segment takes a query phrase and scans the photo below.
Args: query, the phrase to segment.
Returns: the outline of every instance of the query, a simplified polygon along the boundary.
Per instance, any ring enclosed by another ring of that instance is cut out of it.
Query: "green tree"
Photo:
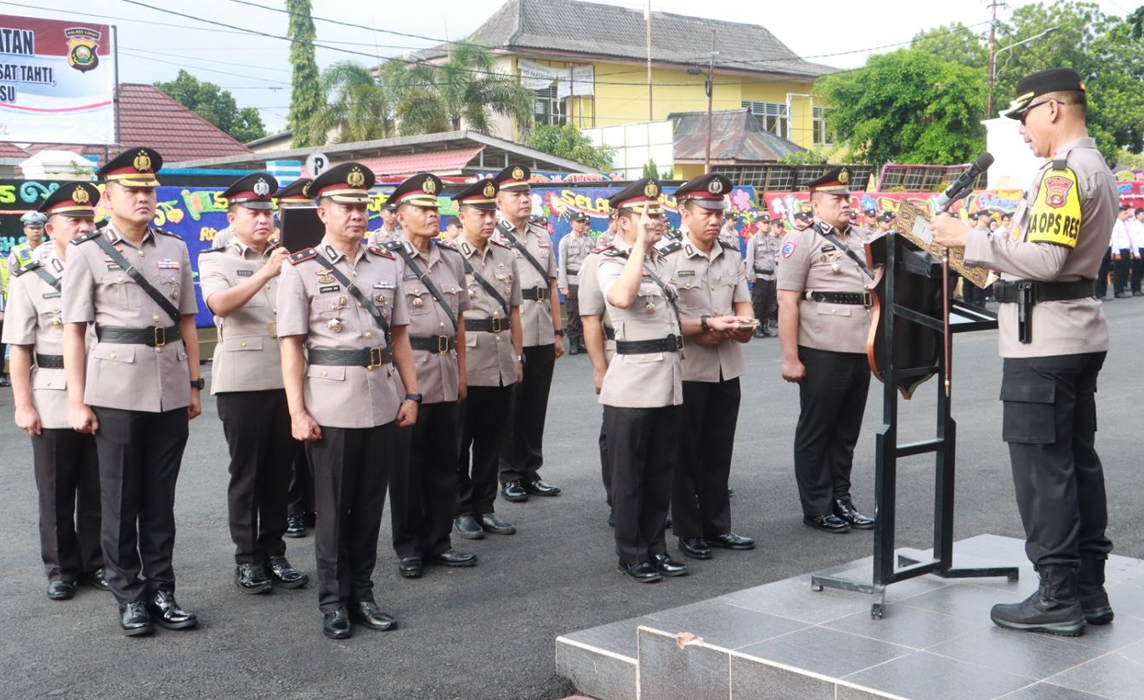
[[[393,136],[396,132],[395,96],[375,72],[362,65],[352,61],[342,61],[329,66],[322,74],[322,85],[326,98],[324,107],[315,116],[310,128],[311,134],[326,134],[333,130],[338,132],[338,142],[349,142],[371,140]]]
[[[155,86],[184,106],[240,142],[247,142],[266,136],[265,128],[257,109],[251,107],[239,108],[232,94],[213,83],[201,81],[186,71],[180,69],[174,81],[156,82]]]
[[[614,149],[607,146],[597,146],[573,126],[540,125],[536,127],[530,134],[526,142],[527,146],[555,156],[575,161],[596,168],[605,172],[610,172],[613,165]]]
[[[292,40],[290,51],[290,61],[292,68],[292,83],[291,102],[287,122],[293,134],[293,146],[300,147],[325,144],[325,133],[317,131],[316,127],[320,122],[319,116],[324,105],[319,73],[313,43],[316,33],[312,17],[310,0],[286,0],[286,9],[289,13],[288,34]]]
[[[832,107],[830,117],[837,139],[849,144],[852,154],[860,161],[878,165],[890,162],[917,164],[968,162],[984,148],[984,128],[980,122],[985,104],[985,70],[946,61],[925,50],[909,48],[870,57],[863,68],[828,75],[818,81],[815,90]]]
[[[644,165],[641,177],[646,178],[659,178],[659,171],[655,162],[654,159],[649,159],[649,161]]]
[[[986,66],[988,61],[988,48],[984,37],[962,23],[954,23],[918,33],[912,39],[910,48],[924,51],[946,62],[958,63],[973,68],[981,68]]]

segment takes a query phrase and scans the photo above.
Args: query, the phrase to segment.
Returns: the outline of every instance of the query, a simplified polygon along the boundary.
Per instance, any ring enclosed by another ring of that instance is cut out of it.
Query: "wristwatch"
[[[525,357],[523,354],[519,354],[515,356],[517,362],[523,363],[525,361]]]
[[[414,401],[419,404],[422,402],[423,396],[421,393],[407,393],[404,397],[405,400],[410,400]]]
[[[711,330],[707,322],[709,317],[705,315],[700,317],[701,329],[702,332],[708,332]]]
[[[206,384],[205,379],[200,377],[199,379],[190,381],[191,388],[196,389],[203,390]]]
[[[561,329],[556,329],[554,332],[555,335],[561,336],[565,336],[565,331],[562,327]]]

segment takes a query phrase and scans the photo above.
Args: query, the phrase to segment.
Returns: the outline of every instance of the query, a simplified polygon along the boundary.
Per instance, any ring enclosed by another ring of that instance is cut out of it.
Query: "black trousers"
[[[31,437],[32,442],[35,480],[38,493],[41,554],[48,580],[52,582],[60,580],[75,581],[83,574],[90,573],[104,566],[100,541],[101,531],[99,464],[94,437],[67,429],[42,429],[40,435]]]
[[[1142,280],[1144,280],[1144,248],[1138,248],[1134,251],[1136,256],[1132,262],[1130,268],[1130,284],[1132,292],[1142,292]]]
[[[757,319],[763,322],[777,320],[777,283],[775,279],[768,280],[758,279],[752,284],[751,293],[751,301],[753,310]]]
[[[395,458],[397,435],[395,422],[370,428],[340,428],[321,426],[322,439],[306,444],[314,475],[315,499],[317,511],[314,539],[320,610],[324,613],[334,611],[340,606],[356,602],[373,600],[371,576],[377,561],[377,547],[388,478]]]
[[[512,394],[510,431],[503,444],[500,459],[500,480],[502,484],[517,480],[533,481],[540,478],[538,472],[543,463],[542,447],[547,408],[555,361],[555,345],[543,345],[524,348],[524,380],[516,386]]]
[[[1119,255],[1120,259],[1113,261],[1113,289],[1115,294],[1121,294],[1125,292],[1128,285],[1131,249],[1119,249]]]
[[[457,463],[458,485],[454,516],[493,514],[497,485],[497,470],[504,443],[510,430],[509,415],[513,386],[501,387],[469,386],[466,400],[460,408],[461,440]]]
[[[188,435],[188,420],[186,408],[156,413],[99,407],[93,407],[100,426],[95,436],[99,463],[102,524],[102,546],[110,589],[118,603],[140,602],[160,588],[174,592],[175,578],[172,560],[175,535],[174,505],[176,484]]]
[[[1112,549],[1112,541],[1106,536],[1107,504],[1102,464],[1094,446],[1097,423],[1095,397],[1097,379],[1107,353],[1095,353],[1032,358],[1005,358],[1001,394],[1003,402],[1003,439],[1008,443],[1018,507],[1026,533],[1026,554],[1035,565],[1061,564],[1078,565],[1082,554],[1103,560]]]
[[[717,382],[684,381],[683,386],[684,443],[683,457],[674,473],[672,501],[673,535],[690,538],[721,535],[732,531],[728,485],[741,393],[739,378]]]
[[[390,500],[394,550],[399,557],[428,556],[443,553],[451,547],[450,534],[458,496],[458,471],[456,467],[459,458],[458,407],[457,402],[441,402],[421,405],[415,426],[398,429],[398,451],[390,481]]]
[[[598,440],[600,457],[602,482],[605,490],[607,505],[611,508],[613,504],[612,485],[612,466],[610,462],[608,448],[607,439],[606,424],[602,422]]]
[[[652,556],[666,552],[665,527],[671,496],[672,474],[679,466],[683,419],[682,406],[651,408],[624,408],[604,405],[604,422],[613,469],[612,480],[616,551],[621,563],[627,566],[648,562]]]
[[[1111,249],[1107,249],[1104,253],[1098,272],[1096,283],[1096,297],[1101,298],[1107,296],[1108,288],[1108,278],[1111,262]]]
[[[308,459],[304,443],[294,441],[294,450],[291,457],[290,472],[291,476],[287,494],[287,504],[288,516],[295,517],[313,516],[314,510],[314,500],[313,471]]]
[[[832,352],[799,346],[799,358],[806,369],[806,375],[800,384],[800,414],[796,428],[794,448],[795,470],[804,516],[813,517],[831,514],[833,509],[832,499],[849,497],[853,454],[860,433],[870,382],[870,371],[865,354]]]
[[[582,325],[579,313],[578,294],[578,284],[569,284],[569,293],[565,299],[566,321],[565,319],[566,340],[571,341],[579,341],[583,335]]]
[[[232,540],[236,547],[235,560],[237,564],[262,563],[267,556],[283,554],[286,548],[282,538],[287,526],[287,495],[292,461],[296,451],[296,444],[291,435],[291,423],[284,389],[246,392],[225,392],[217,395],[217,406],[231,458],[229,469],[230,478],[227,493],[229,527]]]

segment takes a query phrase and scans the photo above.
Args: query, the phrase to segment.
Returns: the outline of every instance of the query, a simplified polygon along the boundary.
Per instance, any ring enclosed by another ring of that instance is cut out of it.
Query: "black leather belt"
[[[604,334],[607,340],[615,341],[615,332],[612,327],[604,326]]]
[[[508,331],[510,328],[510,320],[506,318],[467,319],[464,322],[465,331],[497,333]]]
[[[754,270],[757,274],[774,274],[775,270],[773,269],[760,269],[756,267]]]
[[[151,347],[162,347],[168,343],[181,340],[181,332],[179,326],[167,327],[156,327],[140,329],[97,326],[96,333],[98,341],[104,343],[145,345]]]
[[[1085,280],[1066,282],[1046,282],[1022,280],[1016,281],[1002,281],[997,282],[994,286],[995,299],[1000,303],[1020,303],[1021,295],[1027,290],[1031,292],[1030,303],[1034,304],[1042,302],[1055,301],[1095,297],[1094,280]]]
[[[849,305],[860,305],[869,308],[872,304],[872,298],[869,292],[856,293],[834,292],[810,292],[809,297],[812,301],[825,303]]]
[[[676,352],[681,350],[683,345],[683,337],[672,334],[664,338],[649,340],[627,341],[616,341],[616,354],[641,354],[661,352]]]
[[[581,268],[574,268],[568,267],[566,270],[567,274],[571,275],[575,275],[579,273],[580,269]]]
[[[534,288],[522,289],[522,298],[526,300],[537,301],[539,302],[547,299],[549,294],[549,289],[545,287],[536,287]]]
[[[388,347],[381,348],[366,348],[354,350],[341,350],[312,348],[308,352],[309,363],[313,365],[334,366],[361,366],[371,369],[392,362],[393,358],[392,348]]]
[[[64,359],[62,355],[44,355],[37,353],[35,355],[35,363],[39,368],[46,369],[64,369]]]
[[[455,337],[451,336],[409,336],[410,344],[413,350],[420,350],[439,353],[443,355],[456,348]]]

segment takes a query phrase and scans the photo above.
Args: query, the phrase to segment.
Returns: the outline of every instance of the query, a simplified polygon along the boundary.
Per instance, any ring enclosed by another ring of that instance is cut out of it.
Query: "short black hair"
[[[451,225],[455,226],[460,227],[461,225],[459,218],[451,216],[446,219],[445,224],[446,228]]]

